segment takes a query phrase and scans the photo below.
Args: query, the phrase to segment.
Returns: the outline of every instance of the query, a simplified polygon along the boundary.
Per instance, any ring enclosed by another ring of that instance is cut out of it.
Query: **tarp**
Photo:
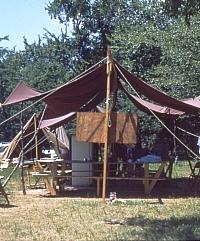
[[[65,115],[54,118],[47,119],[43,119],[41,122],[40,128],[42,129],[46,127],[50,127],[52,126],[54,127],[58,125],[59,126],[72,120],[76,117],[76,112],[73,112],[69,113]]]
[[[63,87],[53,93],[44,100],[47,104],[50,111],[51,109],[51,115],[45,115],[44,119],[55,118],[68,114],[71,112],[77,112],[95,96],[100,90],[105,96],[106,90],[106,81],[107,77],[106,72],[106,65],[103,65],[93,70],[86,75],[82,76],[73,83],[64,85]],[[122,84],[122,81],[120,79],[124,80],[130,84],[136,91],[142,94],[148,98],[162,105],[162,109],[157,108],[156,106],[150,106],[155,109],[157,112],[161,111],[161,114],[171,112],[172,115],[176,112],[182,114],[183,112],[188,113],[197,113],[200,109],[193,101],[193,103],[187,102],[187,103],[169,96],[166,94],[154,88],[130,73],[130,72],[117,63],[115,61],[115,71],[114,71],[118,78],[117,77],[118,84],[115,83],[116,77],[113,73],[111,80],[112,91],[116,85]],[[166,107],[173,108],[171,109],[163,109]],[[135,97],[134,102],[137,101]],[[100,102],[95,104],[98,105]]]
[[[71,112],[60,116],[56,116],[54,113],[54,112],[47,108],[45,112],[43,120],[41,122],[40,128],[49,127],[55,128],[74,119],[76,116],[76,112]],[[99,92],[96,96],[87,103],[85,104],[80,108],[76,111],[83,111],[81,112],[89,111],[94,108],[100,103],[103,101],[105,93],[103,92]],[[57,117],[54,117],[55,116]]]
[[[75,113],[79,111],[88,111],[100,104],[105,97],[106,93],[106,83],[107,79],[106,68],[106,64],[102,64],[89,70],[78,76],[73,82],[64,84],[60,87],[44,93],[34,92],[31,96],[31,91],[26,95],[22,94],[21,99],[19,97],[25,87],[18,87],[7,99],[4,104],[16,103],[25,100],[31,100],[37,97],[46,96],[43,100],[48,104],[41,125],[42,128],[48,126],[57,126],[64,123],[65,121],[70,120],[75,117]],[[178,100],[149,85],[132,74],[128,70],[121,66],[118,62],[114,61],[114,67],[115,71],[112,72],[111,79],[111,92],[115,91],[117,87],[123,86],[124,82],[128,83],[135,90],[142,95],[144,95],[148,100],[152,100],[156,103],[152,103],[146,100],[143,100],[125,90],[123,90],[134,104],[143,111],[149,112],[149,109],[154,112],[161,115],[173,115],[171,116],[181,115],[184,113],[197,113],[200,109],[200,102],[196,99],[182,100],[184,101]]]
[[[28,100],[35,100],[33,99],[41,97],[45,94],[29,86],[25,83],[26,82],[20,81],[13,91],[11,93],[7,98],[2,105],[2,106],[9,105],[17,103]]]
[[[198,97],[194,97],[196,98],[190,98],[181,100],[183,101],[183,102],[196,107],[200,108],[200,98]]]
[[[150,99],[164,106],[173,108],[174,109],[187,113],[196,113],[200,110],[199,106],[200,105],[196,106],[193,101],[193,104],[187,103],[184,102],[176,99],[153,87],[149,85],[135,76],[133,75],[127,70],[123,67],[117,63],[115,63],[117,67],[118,75],[120,78],[126,81],[127,80],[128,82],[136,91]]]
[[[49,113],[45,115],[49,118],[56,117],[72,112],[76,112],[85,105],[97,96],[106,96],[106,82],[107,78],[106,71],[106,65],[104,64],[100,66],[77,79],[73,82],[69,84],[68,83],[52,93],[52,94],[46,97],[44,101],[48,104]],[[116,84],[115,82],[114,75],[112,75],[111,80],[111,92]],[[100,98],[98,103],[101,102],[102,98]]]
[[[151,113],[151,111],[155,113],[160,116],[164,117],[168,116],[175,117],[185,114],[185,112],[173,109],[174,108],[171,108],[159,105],[149,102],[131,94],[127,91],[126,90],[123,86],[119,87],[124,91],[133,104],[139,109],[144,112],[152,114]]]

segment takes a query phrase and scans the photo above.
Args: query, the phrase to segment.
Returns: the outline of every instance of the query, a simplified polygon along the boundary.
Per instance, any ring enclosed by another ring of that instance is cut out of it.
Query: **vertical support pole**
[[[176,162],[177,156],[177,152],[176,137],[175,139],[176,133],[176,122],[177,121],[173,120],[173,135],[174,133],[173,138],[173,157],[174,157],[171,161],[170,159],[169,166],[169,177],[170,181],[172,177],[172,174],[174,162]]]
[[[21,172],[21,181],[23,194],[26,195],[25,185],[24,178],[24,147],[23,132],[23,112],[21,112],[20,122],[21,128],[21,155],[20,160],[21,158],[20,162]],[[23,102],[21,105],[21,111],[23,108]]]
[[[176,120],[173,120],[173,134],[174,132],[173,141],[173,154],[176,158],[177,154],[177,150],[176,137],[175,139],[176,133]]]
[[[109,134],[108,136],[109,128],[109,124],[110,106],[110,83],[112,67],[112,60],[111,51],[112,50],[108,49],[107,54],[107,80],[106,97],[106,106],[105,119],[104,136],[104,152],[103,177],[102,197],[103,202],[105,202],[106,194],[106,186],[107,168],[108,150],[108,140]]]
[[[149,173],[149,163],[145,163],[144,166],[144,175],[145,179],[143,183],[144,183],[145,194],[149,194],[149,179],[148,181]]]
[[[38,150],[38,138],[37,133],[38,135],[37,127],[37,123],[36,114],[34,117],[34,122],[35,136],[35,156],[37,161],[39,159]]]
[[[56,148],[55,146],[58,156],[60,157],[58,158],[63,158],[61,156],[61,152],[58,139],[58,134],[59,128],[56,128],[55,130],[56,144]]]

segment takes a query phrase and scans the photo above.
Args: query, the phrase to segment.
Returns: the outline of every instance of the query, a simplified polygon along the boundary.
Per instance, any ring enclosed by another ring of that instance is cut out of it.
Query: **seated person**
[[[131,163],[135,162],[138,159],[143,156],[145,156],[149,153],[148,149],[145,148],[145,149],[141,147],[141,144],[139,143],[138,142],[135,146],[134,144],[130,146],[127,148],[127,152],[128,162]]]
[[[140,158],[147,155],[149,152],[146,148],[142,148],[140,143],[139,143],[135,145],[134,144],[128,147],[127,150],[127,155],[128,163],[130,164],[135,162]],[[131,176],[134,174],[138,176],[143,176],[144,172],[142,165],[143,164],[136,164],[134,165],[129,165],[128,168],[128,175]]]

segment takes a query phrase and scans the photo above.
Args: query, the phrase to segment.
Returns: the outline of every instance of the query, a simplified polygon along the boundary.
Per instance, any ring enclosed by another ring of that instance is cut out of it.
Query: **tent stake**
[[[102,198],[103,202],[106,202],[105,197],[106,199],[106,186],[107,168],[108,150],[108,140],[109,134],[108,136],[109,128],[108,130],[109,126],[110,106],[110,82],[112,67],[112,58],[111,51],[109,48],[107,51],[107,80],[106,99],[106,107],[105,118],[104,137],[104,153],[103,172],[103,181],[102,194]]]

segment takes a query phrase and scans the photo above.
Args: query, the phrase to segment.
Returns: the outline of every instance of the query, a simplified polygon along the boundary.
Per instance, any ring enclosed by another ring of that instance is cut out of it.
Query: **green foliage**
[[[78,54],[81,59],[88,61],[92,60],[95,62],[105,56],[107,47],[110,43],[109,38],[113,33],[117,25],[122,21],[130,20],[138,17],[141,7],[142,3],[139,1],[127,1],[125,0],[111,1],[93,0],[95,1],[83,0],[81,1],[77,0],[69,1],[65,0],[61,1],[55,0],[48,4],[47,8],[48,12],[52,18],[57,18],[61,23],[65,25],[68,31],[71,35],[71,40],[75,43],[74,47],[78,50]]]
[[[191,25],[189,29],[181,19],[164,30],[154,26],[155,25],[150,24],[138,30],[135,26],[124,26],[123,33],[120,28],[111,39],[114,46],[114,54],[118,60],[128,67],[133,72],[146,79],[151,84],[175,97],[180,98],[194,97],[199,95],[200,87],[198,83],[199,75],[199,54],[200,54],[198,45],[200,36],[199,33],[199,19],[197,15],[191,19]]]
[[[10,50],[6,48],[4,48],[0,46],[0,102],[3,103],[15,86],[18,81],[19,83],[20,77],[20,66],[18,65],[18,61],[15,55],[16,54],[15,50]],[[8,125],[4,125],[0,127],[1,138],[1,142],[3,140],[7,140],[7,137],[13,136],[13,134],[15,131],[15,126],[11,120]],[[11,112],[4,108],[1,108],[0,113],[1,111],[0,118],[0,122],[8,118],[13,111],[11,111]],[[7,35],[6,37],[1,38],[0,41],[7,40],[5,41],[9,40]],[[14,112],[16,113],[19,109],[20,108],[15,108]]]
[[[165,0],[163,4],[162,5],[164,9],[170,16],[174,17],[183,16],[187,25],[191,25],[190,24],[191,17],[200,11],[200,4],[199,0]]]

